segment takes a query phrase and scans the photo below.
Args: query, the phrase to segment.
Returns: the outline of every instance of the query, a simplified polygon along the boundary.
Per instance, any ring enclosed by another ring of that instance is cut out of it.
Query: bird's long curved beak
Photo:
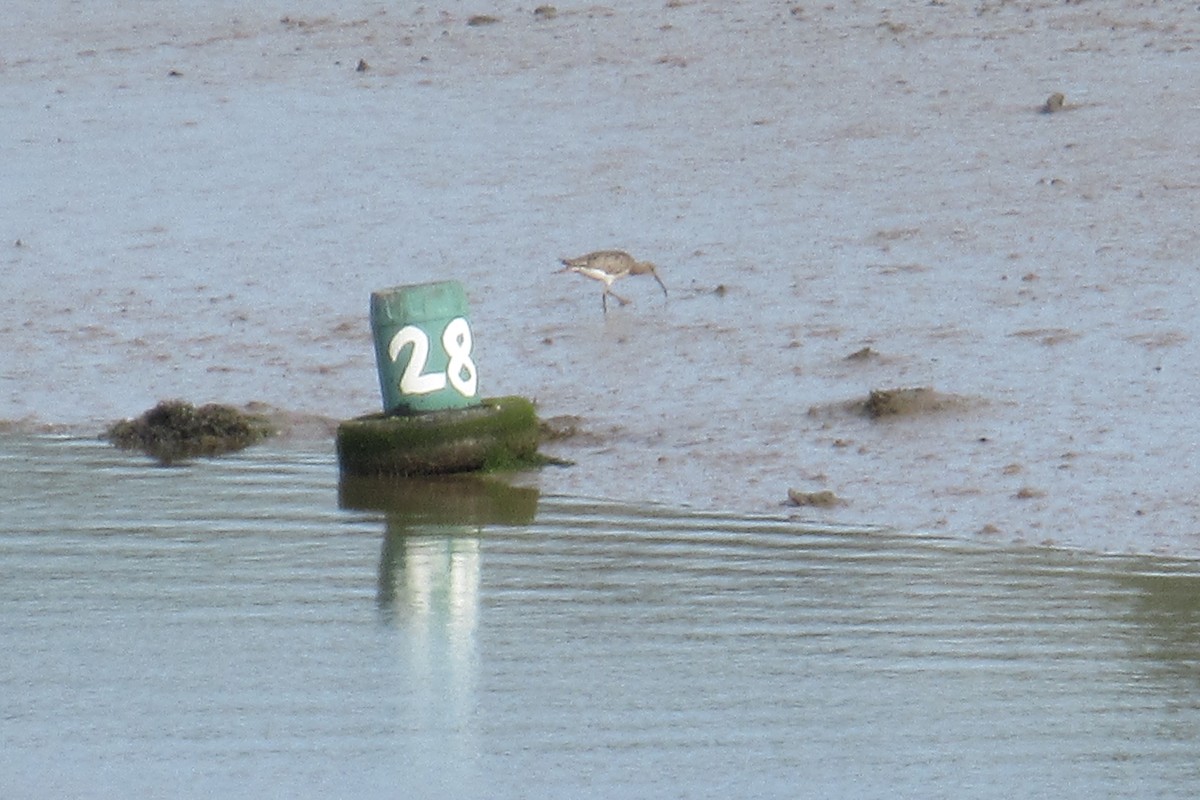
[[[668,297],[668,292],[667,288],[657,272],[657,270],[653,270],[651,273],[662,289],[664,293],[664,297]]]

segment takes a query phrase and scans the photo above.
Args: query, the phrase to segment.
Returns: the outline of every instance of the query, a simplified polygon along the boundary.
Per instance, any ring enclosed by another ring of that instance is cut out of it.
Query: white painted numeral
[[[415,395],[426,394],[444,389],[448,380],[452,387],[467,398],[475,396],[477,389],[477,369],[469,354],[473,344],[470,328],[465,318],[458,317],[448,323],[441,337],[441,343],[449,357],[449,363],[445,372],[424,373],[429,359],[430,344],[428,336],[421,328],[413,325],[404,326],[391,339],[388,349],[389,357],[395,362],[404,348],[410,343],[413,347],[411,356],[404,369],[399,382],[401,394]]]
[[[429,352],[429,341],[427,335],[418,327],[409,325],[400,329],[394,336],[389,345],[389,355],[394,363],[403,348],[409,344],[413,344],[413,351],[400,379],[399,386],[402,394],[426,394],[446,388],[446,375],[442,373],[434,373],[422,374],[427,364]]]
[[[467,322],[463,317],[452,319],[443,332],[442,343],[449,357],[447,372],[450,384],[461,394],[467,397],[473,397],[477,390],[477,377],[475,365],[470,357],[472,342],[471,332]]]

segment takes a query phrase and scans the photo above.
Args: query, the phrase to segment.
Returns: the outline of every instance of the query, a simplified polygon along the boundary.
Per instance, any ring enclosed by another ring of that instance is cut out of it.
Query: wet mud
[[[1200,363],[1195,254],[1200,248],[1200,114],[1192,90],[1200,23],[1191,7],[1150,2],[767,5],[759,2],[459,7],[322,2],[191,5],[165,0],[150,8],[25,4],[0,19],[0,157],[7,166],[0,211],[0,331],[0,417],[9,431],[70,430],[92,434],[167,397],[211,397],[236,407],[254,401],[324,422],[309,429],[328,438],[330,423],[380,410],[366,300],[378,288],[452,278],[467,287],[481,392],[536,397],[540,417],[579,417],[546,447],[577,466],[532,474],[527,481],[548,492],[750,512],[777,509],[788,488],[828,490],[850,502],[821,512],[841,522],[1092,549],[1200,554],[1200,511],[1192,456],[1200,441],[1192,365]],[[629,306],[602,306],[572,275],[554,275],[561,254],[621,248],[657,264],[671,295],[638,278],[617,284]],[[926,387],[972,401],[928,413],[873,417],[834,410],[893,387]]]

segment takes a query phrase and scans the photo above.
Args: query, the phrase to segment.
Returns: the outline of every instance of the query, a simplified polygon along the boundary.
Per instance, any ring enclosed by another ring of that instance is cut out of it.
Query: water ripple
[[[13,436],[0,441],[0,620],[10,655],[0,666],[4,726],[0,728],[0,789],[35,786],[56,794],[206,796],[236,794],[393,796],[454,797],[593,796],[792,797],[800,785],[821,796],[1190,796],[1199,775],[1194,756],[1200,720],[1200,570],[1194,562],[1008,547],[889,531],[807,526],[780,516],[749,517],[540,494],[488,480],[339,484],[332,453],[284,445],[166,470],[91,440]]]

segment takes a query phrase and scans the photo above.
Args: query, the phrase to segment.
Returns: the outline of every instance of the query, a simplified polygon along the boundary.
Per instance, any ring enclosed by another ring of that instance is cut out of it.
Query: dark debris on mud
[[[824,405],[811,406],[808,410],[808,415],[815,418],[862,417],[875,421],[899,417],[911,417],[948,411],[960,411],[976,405],[978,401],[961,395],[939,392],[930,387],[904,387],[871,390],[865,398]]]
[[[817,508],[831,508],[847,504],[830,490],[823,490],[811,492],[806,492],[789,488],[787,492],[788,504],[794,506]]]

